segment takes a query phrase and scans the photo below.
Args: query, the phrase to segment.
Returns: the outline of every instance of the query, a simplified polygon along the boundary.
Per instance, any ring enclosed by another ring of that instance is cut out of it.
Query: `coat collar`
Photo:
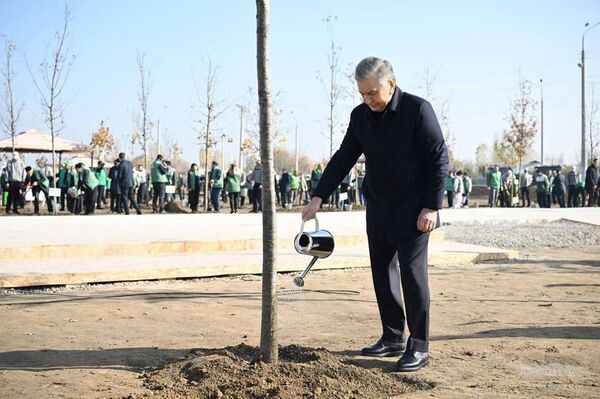
[[[401,107],[401,100],[403,95],[402,91],[397,85],[392,96],[384,111],[391,111],[396,113],[400,113]],[[373,117],[374,113],[365,103],[366,112],[369,117]]]

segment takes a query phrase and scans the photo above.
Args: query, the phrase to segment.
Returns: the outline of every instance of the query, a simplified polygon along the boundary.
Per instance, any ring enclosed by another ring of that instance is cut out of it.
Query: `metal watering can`
[[[326,258],[331,255],[334,249],[334,240],[332,235],[329,231],[320,229],[317,217],[315,215],[315,224],[316,230],[311,232],[304,231],[305,221],[302,221],[300,232],[294,239],[294,248],[299,254],[308,255],[313,257],[309,264],[300,276],[295,277],[293,281],[296,286],[300,287],[304,287],[304,278],[319,258]]]

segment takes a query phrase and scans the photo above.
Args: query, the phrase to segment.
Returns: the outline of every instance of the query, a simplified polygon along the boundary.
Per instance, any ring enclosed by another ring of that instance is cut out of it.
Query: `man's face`
[[[371,110],[375,112],[382,112],[385,108],[393,95],[395,87],[395,82],[389,81],[383,84],[381,83],[376,75],[373,75],[365,80],[357,82],[358,89],[364,103],[368,105]]]
[[[193,172],[197,171],[197,166],[195,165],[192,166],[192,171],[195,171]]]

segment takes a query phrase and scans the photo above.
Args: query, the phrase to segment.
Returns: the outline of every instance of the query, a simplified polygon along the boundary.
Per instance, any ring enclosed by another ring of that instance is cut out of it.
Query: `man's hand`
[[[427,208],[423,208],[419,215],[417,222],[417,229],[422,232],[430,232],[434,230],[436,225],[437,217],[437,210],[429,209]]]
[[[316,214],[320,208],[320,207],[322,203],[322,199],[319,197],[313,197],[309,203],[309,204],[305,206],[302,210],[302,219],[303,221],[307,221],[315,217]]]

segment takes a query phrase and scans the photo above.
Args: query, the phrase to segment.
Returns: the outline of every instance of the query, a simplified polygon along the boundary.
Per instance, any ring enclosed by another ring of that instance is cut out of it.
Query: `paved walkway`
[[[262,230],[262,214],[222,214],[213,214],[113,215],[91,216],[7,216],[0,218],[0,225],[3,233],[0,246],[22,246],[78,244],[115,244],[147,242],[234,240],[260,239]],[[564,219],[600,225],[600,208],[536,209],[475,208],[471,209],[442,209],[441,218],[443,223],[470,222],[502,222],[513,221],[524,223]],[[322,212],[318,214],[321,228],[331,231],[334,236],[356,236],[365,234],[365,211],[354,211],[352,212]],[[301,222],[299,213],[278,213],[277,218],[277,237],[293,239],[299,231]],[[314,229],[314,222],[307,222],[306,230]]]
[[[222,214],[131,215],[81,216],[2,217],[0,221],[3,234],[0,250],[0,287],[16,287],[114,281],[214,276],[233,274],[260,274],[262,261],[261,248],[262,219],[260,214]],[[331,231],[336,239],[336,248],[332,257],[317,262],[316,268],[368,267],[368,255],[365,233],[365,212],[350,212],[323,212],[319,214],[320,227]],[[444,223],[472,222],[491,223],[507,222],[532,223],[565,219],[600,225],[600,208],[570,209],[477,209],[442,210],[441,218]],[[430,243],[430,264],[450,264],[474,262],[489,259],[504,259],[517,257],[517,252],[444,241],[443,233],[437,232]],[[305,267],[310,258],[294,253],[292,242],[301,225],[299,213],[279,213],[277,217],[279,271],[298,271]],[[306,224],[306,230],[314,230],[314,221]]]

